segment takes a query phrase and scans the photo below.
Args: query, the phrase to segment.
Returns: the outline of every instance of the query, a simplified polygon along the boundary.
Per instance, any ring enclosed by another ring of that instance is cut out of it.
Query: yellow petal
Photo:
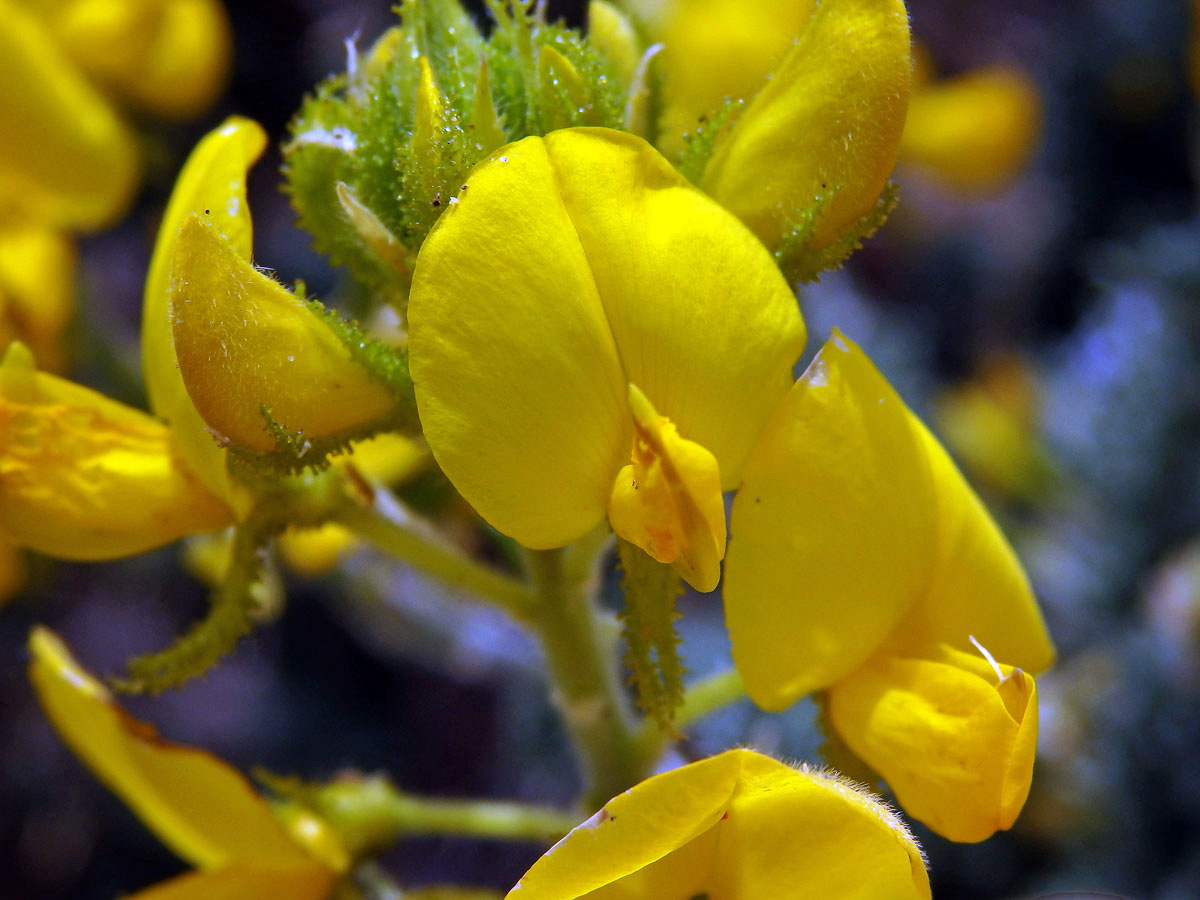
[[[244,514],[250,504],[244,493],[236,489],[227,472],[225,452],[216,444],[188,395],[181,376],[175,351],[170,308],[171,274],[177,240],[186,217],[200,213],[231,242],[241,256],[249,260],[252,248],[252,228],[245,190],[246,172],[266,146],[266,134],[259,125],[245,118],[232,117],[210,133],[196,146],[180,173],[160,226],[145,288],[142,331],[142,362],[151,409],[170,423],[183,457],[202,482]]]
[[[329,870],[315,862],[297,862],[289,864],[237,864],[217,871],[192,873],[175,878],[129,896],[126,900],[328,900],[334,887],[334,876]]]
[[[465,498],[497,529],[534,548],[559,546],[581,537],[604,517],[614,478],[628,458],[633,433],[626,386],[634,382],[683,437],[704,447],[718,460],[723,488],[733,488],[757,432],[789,385],[791,366],[803,345],[804,329],[793,296],[766,251],[732,217],[683,181],[653,149],[636,137],[602,129],[570,129],[506,146],[474,170],[458,203],[444,214],[420,250],[409,307],[411,363],[420,414],[433,455]]]
[[[663,42],[667,102],[660,145],[669,157],[683,149],[682,135],[693,131],[702,119],[721,107],[727,98],[749,102],[755,97],[784,59],[807,24],[818,4],[813,0],[678,0],[663,4],[668,9],[657,38]]]
[[[1041,100],[1036,86],[1026,74],[1013,67],[1000,66],[977,70],[933,84],[912,95],[902,141],[901,159],[940,178],[956,189],[982,192],[998,188],[1025,168],[1036,146],[1041,126]]]
[[[277,450],[275,438],[268,432],[263,410],[267,406],[274,422],[306,440],[334,437],[385,419],[396,406],[387,388],[359,365],[329,326],[300,300],[238,253],[234,245],[199,215],[185,219],[175,250],[171,292],[175,349],[183,381],[198,412],[212,430],[235,445],[261,451]]]
[[[718,467],[713,455],[698,444],[680,437],[673,424],[659,416],[642,392],[630,384],[629,399],[634,418],[633,464],[623,468],[614,482],[608,515],[615,534],[638,546],[657,561],[671,564],[689,584],[703,593],[715,589],[720,579],[720,563],[725,551],[725,519]]]
[[[759,439],[733,506],[724,592],[726,618],[738,667],[751,697],[764,709],[782,709],[807,693],[832,683],[864,662],[892,630],[928,581],[934,529],[930,476],[922,442],[903,403],[858,348],[835,333],[797,383]]]
[[[631,83],[641,55],[640,43],[633,25],[624,13],[607,0],[591,0],[588,7],[588,42],[608,58],[616,72],[627,83]]]
[[[832,195],[817,223],[811,246],[817,250],[829,244],[874,207],[894,165],[899,147],[909,92],[911,63],[908,19],[902,0],[827,0],[819,5],[774,76],[718,142],[700,185],[747,224],[770,247],[776,247],[794,222],[796,210],[810,208],[817,196]]]
[[[49,555],[73,559],[104,559],[134,554],[192,533],[215,530],[232,519],[229,509],[197,482],[178,457],[168,429],[152,417],[59,378],[35,371],[27,349],[14,343],[0,366],[0,523],[20,544]]]
[[[905,811],[951,841],[978,842],[1012,826],[1028,795],[1034,762],[1038,715],[1034,677],[1002,664],[1003,681],[983,656],[942,647],[927,659],[880,654],[829,690],[829,711],[833,725],[849,747],[884,777]]]
[[[157,736],[152,727],[127,715],[115,704],[109,692],[74,660],[66,646],[47,629],[37,628],[30,636],[30,675],[43,708],[62,738],[101,781],[117,794],[167,846],[184,859],[202,868],[219,868],[237,862],[304,864],[312,861],[287,835],[266,804],[240,773],[212,755],[198,749],[171,743]]]
[[[725,574],[725,606],[735,657],[749,693],[765,709],[781,709],[810,691],[831,685],[858,667],[885,642],[899,649],[941,643],[968,650],[972,633],[998,656],[1036,673],[1050,664],[1054,653],[1037,606],[1015,554],[983,506],[936,440],[907,408],[858,347],[835,333],[764,431],[734,503]]]
[[[0,228],[0,347],[7,347],[12,340],[19,340],[28,345],[42,368],[59,372],[65,366],[63,339],[75,307],[77,253],[73,242],[59,231],[38,225],[30,224]]]
[[[904,900],[929,897],[929,885],[920,851],[897,817],[874,799],[831,777],[804,769],[796,770],[749,750],[732,751],[650,778],[606,804],[605,808],[565,837],[529,870],[508,897],[523,900],[641,900],[645,898],[687,898],[702,893],[715,897],[774,898],[838,897],[859,900]]]
[[[355,442],[350,452],[334,458],[334,465],[349,465],[371,480],[387,485],[399,484],[416,475],[429,464],[430,456],[428,448],[423,441],[394,433],[383,433],[366,440]]]
[[[54,41],[41,22],[21,4],[0,0],[0,113],[0,127],[5,137],[0,143],[0,211],[61,227],[97,228],[112,222],[128,204],[136,187],[140,165],[134,139],[104,99],[93,90]]]

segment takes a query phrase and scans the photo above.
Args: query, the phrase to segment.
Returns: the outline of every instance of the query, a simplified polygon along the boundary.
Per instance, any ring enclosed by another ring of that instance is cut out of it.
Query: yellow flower
[[[748,750],[733,750],[650,778],[610,801],[600,812],[574,830],[537,861],[508,896],[522,900],[687,900],[691,898],[855,898],[859,900],[902,900],[931,897],[922,852],[898,817],[886,806],[836,776],[804,767],[798,770]]]
[[[0,365],[0,527],[22,545],[60,558],[99,559],[133,554],[177,539],[186,534],[218,528],[232,521],[229,509],[198,482],[178,456],[169,430],[158,420],[73,383],[35,370],[29,351],[20,344],[12,344]]]
[[[901,143],[901,161],[937,177],[952,187],[965,192],[987,192],[1001,187],[1026,166],[1036,146],[1041,130],[1041,99],[1036,86],[1026,73],[1015,67],[999,65],[970,71],[955,77],[915,86]]]
[[[1032,677],[1022,673],[1004,684],[1028,686],[1024,702],[1016,703],[977,649],[975,641],[1001,661],[1006,678],[1014,666],[1035,674],[1052,664],[1053,648],[1022,569],[1005,539],[937,441],[913,415],[859,349],[835,333],[777,411],[755,446],[733,505],[724,592],[726,616],[737,664],[751,697],[766,710],[782,709],[812,691],[829,689],[834,724],[848,745],[890,782],[904,808],[953,840],[978,840],[1012,823],[1028,789],[1037,717]],[[935,745],[954,767],[925,753]],[[925,775],[910,777],[913,766]]]
[[[766,250],[731,215],[684,181],[648,144],[633,136],[603,129],[572,129],[508,145],[474,170],[465,189],[431,232],[418,257],[409,306],[411,368],[424,432],[436,460],[466,499],[496,528],[532,549],[568,545],[609,515],[618,533],[676,569],[700,590],[715,588],[725,532],[720,491],[735,488],[754,439],[787,389],[806,334],[794,298]]]
[[[805,334],[793,300],[765,252],[734,219],[679,179],[663,159],[636,137],[584,128],[510,144],[474,171],[456,205],[438,222],[418,257],[410,306],[412,368],[421,418],[433,454],[462,495],[496,528],[535,549],[565,545],[589,531],[606,513],[615,531],[704,591],[716,586],[725,539],[720,491],[737,488],[723,593],[736,661],[752,698],[767,710],[782,709],[813,690],[834,690],[878,655],[946,661],[945,647],[973,654],[972,635],[1007,665],[1038,673],[1054,654],[1021,567],[998,529],[943,450],[858,349],[836,334],[798,384],[786,389]],[[1028,775],[1033,743],[1014,734],[1036,728],[1036,713],[991,720],[995,743],[972,741],[969,727],[936,733],[952,752],[987,752],[969,766]],[[989,828],[1006,827],[1018,787],[969,795],[993,801],[969,812]],[[864,754],[873,719],[845,716],[845,739]],[[932,729],[934,720],[913,718],[912,730]],[[891,779],[887,755],[874,764]]]
[[[200,750],[164,741],[151,726],[127,716],[114,702],[108,691],[76,662],[58,638],[40,627],[32,632],[30,676],[46,714],[63,739],[100,780],[113,790],[171,850],[198,870],[135,894],[137,900],[194,900],[217,897],[233,900],[260,900],[264,897],[285,896],[292,900],[325,900],[350,862],[344,848],[323,822],[311,815],[297,814],[285,826],[241,774],[220,760]]]
[[[662,41],[667,100],[662,147],[672,157],[682,149],[681,138],[730,98],[748,103],[717,136],[714,152],[697,184],[743,220],[767,246],[775,250],[795,226],[800,212],[811,210],[817,198],[826,198],[810,242],[813,249],[825,248],[872,211],[896,161],[908,99],[911,63],[908,18],[901,0],[673,0],[654,17],[662,24],[653,36]]]
[[[5,139],[0,145],[0,215],[68,229],[95,229],[114,221],[132,199],[141,166],[134,137],[109,98],[155,115],[191,116],[210,104],[224,83],[230,55],[230,34],[219,0],[70,0],[53,4],[0,0],[0,114]]]
[[[143,326],[143,361],[152,408],[171,422],[185,456],[212,489],[229,496],[237,492],[229,480],[223,446],[230,443],[249,450],[277,450],[276,439],[268,429],[266,413],[282,428],[305,441],[333,437],[387,418],[396,404],[387,388],[352,359],[349,350],[318,314],[251,263],[252,225],[245,195],[245,176],[265,145],[265,135],[257,124],[235,116],[205,137],[185,164],[164,216],[146,284]]]

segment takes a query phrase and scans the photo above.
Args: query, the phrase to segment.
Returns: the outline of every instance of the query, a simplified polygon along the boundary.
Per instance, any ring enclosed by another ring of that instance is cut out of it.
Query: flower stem
[[[337,781],[314,790],[308,799],[317,813],[334,828],[351,852],[357,855],[388,846],[399,837],[417,835],[448,835],[526,841],[548,844],[560,838],[579,822],[575,816],[559,809],[508,802],[486,801],[465,801],[418,797],[399,791],[387,778],[375,776]]]
[[[500,608],[520,622],[530,622],[534,599],[530,591],[516,579],[474,561],[440,535],[432,526],[409,511],[401,502],[385,491],[376,489],[373,502],[368,506],[350,502],[340,506],[332,519],[390,554],[451,587],[463,590]]]
[[[584,783],[583,803],[593,810],[638,781],[646,774],[627,702],[618,680],[616,642],[619,629],[615,620],[596,607],[595,553],[579,545],[572,548],[527,552],[527,569],[536,602],[531,623],[540,639],[554,691],[554,699],[561,712],[581,766]]]

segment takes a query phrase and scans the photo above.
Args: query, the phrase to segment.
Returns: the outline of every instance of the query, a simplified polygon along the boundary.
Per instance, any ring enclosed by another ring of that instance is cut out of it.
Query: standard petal
[[[45,712],[63,739],[100,780],[116,793],[161,840],[182,858],[201,868],[219,868],[236,862],[304,864],[313,861],[290,839],[265,802],[242,775],[222,761],[204,751],[162,740],[152,727],[127,715],[116,705],[108,691],[74,660],[66,646],[48,630],[39,628],[32,632],[30,676]]]
[[[1025,73],[1013,67],[1000,66],[977,70],[927,86],[911,97],[901,148],[902,161],[928,171],[959,190],[984,192],[998,188],[1026,166],[1040,136],[1041,102],[1037,87]]]
[[[829,244],[873,208],[896,162],[908,99],[911,73],[910,41],[907,14],[902,0],[828,0],[820,4],[774,76],[717,144],[700,186],[744,221],[769,247],[776,248],[794,223],[797,211],[810,209],[817,197],[828,196],[811,243],[816,250]]]
[[[329,870],[317,863],[303,861],[289,864],[237,864],[215,871],[189,873],[159,884],[130,896],[125,900],[326,900],[331,894],[335,878]]]
[[[829,690],[829,711],[833,727],[854,752],[883,776],[904,810],[949,840],[976,843],[1012,826],[1024,804],[1032,776],[1038,722],[1036,689],[1033,677],[1001,664],[1004,680],[982,656],[942,647],[925,658],[906,658],[882,653]]]
[[[613,477],[628,457],[633,430],[625,400],[627,385],[588,260],[565,207],[542,139],[529,138],[501,149],[474,170],[467,185],[428,236],[418,257],[409,305],[411,370],[424,433],[436,460],[461,493],[489,523],[527,546],[541,548],[564,545],[580,537],[604,518]]]
[[[127,207],[137,184],[140,166],[135,140],[107,103],[84,79],[36,17],[23,4],[0,0],[0,125],[5,137],[0,143],[0,210],[60,227],[97,228],[108,224]]]
[[[661,414],[675,423],[681,436],[702,446],[717,458],[723,489],[735,488],[754,440],[792,383],[792,368],[805,343],[805,328],[794,296],[769,254],[735,218],[688,184],[657,151],[638,137],[605,129],[569,129],[546,136],[545,143],[565,206],[585,251],[628,382],[637,385]]]
[[[905,405],[861,351],[835,332],[787,397],[761,436],[748,465],[731,513],[731,539],[726,561],[724,600],[735,660],[751,697],[764,709],[782,709],[809,692],[832,683],[865,662],[906,613],[930,579],[934,544],[933,484],[925,446]]]
[[[232,521],[232,512],[193,477],[176,453],[170,432],[160,421],[65,380],[35,371],[27,349],[14,343],[0,366],[0,524],[18,543],[48,555],[73,559],[105,559],[135,554],[190,534],[218,529]]]
[[[194,214],[185,219],[175,248],[171,282],[174,345],[182,378],[194,406],[213,433],[237,446],[266,452],[277,450],[276,441],[267,428],[264,410],[269,409],[271,420],[302,440],[337,437],[385,420],[396,406],[389,390],[352,359],[348,349],[318,314],[277,282],[253,266],[215,227]]]
[[[184,222],[192,214],[202,215],[248,260],[252,249],[252,227],[246,199],[245,174],[266,146],[266,135],[260,126],[248,119],[232,117],[210,133],[194,148],[177,180],[159,230],[145,288],[142,330],[142,362],[151,409],[170,423],[184,458],[202,481],[213,491],[232,500],[241,511],[247,504],[237,494],[227,472],[225,455],[207,431],[207,427],[191,402],[179,371],[174,343],[170,305],[171,272],[176,244]]]

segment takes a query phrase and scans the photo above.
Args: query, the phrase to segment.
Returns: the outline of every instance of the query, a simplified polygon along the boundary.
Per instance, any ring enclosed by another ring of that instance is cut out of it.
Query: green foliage
[[[619,562],[624,573],[625,608],[621,616],[624,627],[623,634],[627,647],[626,662],[631,672],[631,681],[636,688],[639,704],[665,730],[671,727],[675,711],[682,702],[685,672],[678,652],[679,636],[674,624],[678,616],[674,602],[682,591],[680,577],[670,566],[658,562],[633,544],[618,539]]]
[[[270,532],[252,524],[243,524],[236,529],[228,572],[223,583],[211,594],[208,614],[166,650],[133,658],[128,664],[128,677],[112,681],[115,688],[123,692],[156,694],[178,686],[205,673],[234,649],[238,640],[251,630],[257,614],[264,604],[264,546]]]
[[[403,311],[417,250],[443,211],[453,204],[471,168],[503,143],[577,124],[621,127],[626,90],[609,63],[583,36],[563,26],[544,22],[529,2],[488,1],[494,24],[486,40],[456,0],[405,0],[398,8],[403,26],[387,31],[367,54],[350,56],[347,72],[328,79],[304,103],[291,124],[291,137],[284,149],[286,184],[302,226],[313,235],[316,248],[347,268],[378,297]],[[421,99],[422,60],[427,61],[435,92]]]
[[[810,282],[816,280],[822,271],[840,268],[854,251],[861,248],[863,241],[875,233],[884,223],[898,201],[898,187],[890,182],[881,194],[874,207],[830,244],[816,251],[810,245],[817,225],[827,205],[841,188],[836,188],[817,197],[809,209],[798,210],[788,233],[775,253],[776,259],[784,273],[792,282]]]

